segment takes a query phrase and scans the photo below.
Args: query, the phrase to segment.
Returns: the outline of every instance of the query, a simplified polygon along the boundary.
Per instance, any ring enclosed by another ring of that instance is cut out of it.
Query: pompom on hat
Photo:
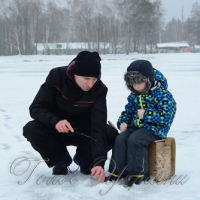
[[[101,65],[100,63],[101,59],[98,53],[97,52],[81,51],[77,56],[75,60],[75,65],[74,63],[73,70],[72,68],[74,74],[80,76],[92,77],[99,78],[101,73]]]
[[[154,76],[154,71],[152,65],[149,61],[145,60],[138,60],[134,61],[128,66],[127,71],[124,76],[124,79],[128,88],[129,89],[135,93],[139,94],[138,93],[140,92],[135,91],[133,87],[134,84],[140,84],[144,82],[147,83],[147,88],[141,93],[148,93],[149,89],[153,86],[154,82],[155,74]]]

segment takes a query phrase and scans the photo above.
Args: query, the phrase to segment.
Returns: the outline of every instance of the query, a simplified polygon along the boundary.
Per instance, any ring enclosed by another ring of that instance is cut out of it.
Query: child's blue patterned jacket
[[[128,102],[125,107],[125,111],[122,112],[118,120],[117,125],[119,129],[121,123],[127,123],[129,127],[134,126],[141,128],[145,128],[154,132],[154,134],[162,138],[166,138],[176,113],[176,103],[171,93],[167,89],[168,85],[166,79],[162,73],[155,69],[154,68],[155,79],[161,84],[156,89],[150,90],[148,94],[134,94],[132,91],[128,98]],[[138,109],[144,109],[145,111],[144,116],[143,114],[143,119],[139,119],[137,112]]]

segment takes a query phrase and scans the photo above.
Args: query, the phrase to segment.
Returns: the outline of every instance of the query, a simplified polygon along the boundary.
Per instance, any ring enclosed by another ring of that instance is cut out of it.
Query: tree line
[[[161,0],[155,0],[152,2],[149,0],[62,0],[62,2],[50,0],[0,0],[0,55],[7,55],[22,54],[27,55],[35,53],[38,43],[48,44],[49,43],[57,43],[84,42],[88,43],[89,50],[94,50],[99,52],[100,43],[109,43],[112,47],[112,53],[117,54],[117,45],[123,46],[126,54],[133,52],[142,52],[146,53],[146,45],[149,45],[151,49],[156,44],[161,42],[182,41],[188,41],[191,45],[200,44],[200,5],[197,3],[194,4],[189,18],[185,20],[183,12],[182,20],[173,19],[164,28],[164,9]],[[94,49],[93,43],[97,44]]]

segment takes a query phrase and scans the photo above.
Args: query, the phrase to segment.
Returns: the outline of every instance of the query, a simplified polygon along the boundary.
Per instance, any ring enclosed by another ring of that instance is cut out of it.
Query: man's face
[[[74,75],[74,77],[75,81],[80,88],[84,91],[89,91],[93,86],[96,82],[97,80],[98,79],[93,77],[89,77]]]

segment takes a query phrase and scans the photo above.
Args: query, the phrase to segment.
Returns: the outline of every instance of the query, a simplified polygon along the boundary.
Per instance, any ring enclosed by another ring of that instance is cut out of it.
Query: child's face
[[[138,91],[136,92],[141,92],[146,89],[147,85],[147,83],[143,82],[145,83],[138,84],[134,84],[133,86],[134,90]]]

